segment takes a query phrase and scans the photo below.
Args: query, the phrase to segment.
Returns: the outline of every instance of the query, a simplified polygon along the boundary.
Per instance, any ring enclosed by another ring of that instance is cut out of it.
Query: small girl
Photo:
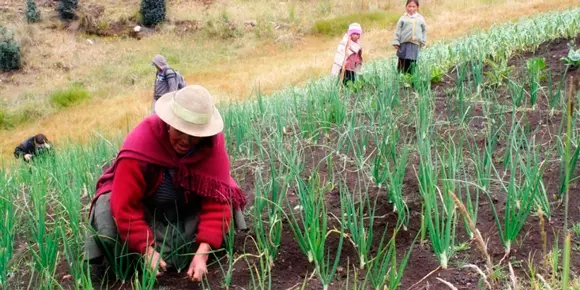
[[[348,31],[344,36],[337,48],[336,54],[332,68],[331,73],[334,76],[342,77],[343,69],[344,73],[343,84],[345,85],[349,82],[355,82],[356,78],[356,72],[362,64],[362,47],[359,42],[362,31],[361,25],[357,23],[353,23],[349,25]]]
[[[407,0],[406,7],[406,13],[398,20],[393,45],[397,50],[398,64],[397,68],[399,72],[410,73],[418,57],[419,49],[424,47],[426,43],[426,23],[423,17],[418,13],[419,5],[419,0]]]

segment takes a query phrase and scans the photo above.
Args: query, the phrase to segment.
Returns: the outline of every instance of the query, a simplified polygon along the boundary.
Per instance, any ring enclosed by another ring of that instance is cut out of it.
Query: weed
[[[580,223],[577,223],[575,224],[571,227],[572,232],[576,235],[574,236],[576,236],[580,238]]]
[[[561,61],[565,63],[567,67],[580,67],[580,49],[574,49],[573,43],[572,41],[569,45],[569,52],[567,56],[562,58],[561,57]]]
[[[505,80],[509,78],[510,74],[513,69],[513,66],[509,66],[507,58],[501,58],[498,60],[486,59],[485,62],[491,69],[485,73],[488,79],[487,84],[492,87],[498,87],[502,85]]]
[[[63,90],[59,90],[54,92],[50,94],[49,99],[51,104],[58,108],[66,108],[78,103],[90,97],[89,93],[83,85],[79,84],[73,84],[70,88]]]

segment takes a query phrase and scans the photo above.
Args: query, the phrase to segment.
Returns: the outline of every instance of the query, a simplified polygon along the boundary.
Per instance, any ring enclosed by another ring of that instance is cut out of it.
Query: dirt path
[[[307,37],[291,48],[283,45],[267,45],[258,47],[241,57],[229,60],[214,66],[201,68],[185,79],[191,84],[196,83],[204,85],[221,99],[244,99],[250,96],[253,89],[258,85],[264,93],[268,93],[288,86],[302,83],[327,72],[329,68],[338,39]],[[69,140],[83,142],[95,132],[102,132],[106,136],[111,136],[128,130],[148,113],[150,102],[150,91],[141,91],[129,96],[120,96],[108,99],[94,98],[90,101],[35,123],[22,125],[12,130],[0,131],[0,155],[10,161],[10,156],[14,147],[22,140],[41,131],[59,144]],[[426,16],[429,32],[428,37],[429,42],[448,39],[466,34],[476,29],[485,29],[494,24],[557,9],[563,9],[580,5],[580,0],[534,0],[530,1],[506,1],[505,3],[459,9],[455,11],[439,11],[435,8]],[[392,55],[394,51],[390,46],[393,30],[389,29],[366,31],[362,39],[365,49],[366,61]],[[429,1],[431,5],[436,5],[435,1]]]

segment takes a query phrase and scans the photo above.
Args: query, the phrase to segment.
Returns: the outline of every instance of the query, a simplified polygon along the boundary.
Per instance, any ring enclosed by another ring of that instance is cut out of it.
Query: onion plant
[[[409,147],[405,146],[397,152],[397,148],[401,145],[399,134],[396,127],[385,131],[389,132],[384,136],[375,135],[375,143],[377,146],[372,166],[372,175],[374,180],[380,187],[387,186],[388,190],[388,199],[393,205],[393,211],[397,212],[398,217],[397,224],[402,224],[406,230],[409,220],[409,210],[403,196],[403,183],[408,161]]]
[[[420,234],[416,236],[408,250],[404,254],[402,259],[397,263],[397,257],[396,238],[399,228],[396,228],[393,233],[387,244],[385,246],[384,241],[385,236],[384,234],[379,244],[378,251],[374,258],[369,263],[365,281],[368,280],[374,289],[378,290],[387,289],[398,289],[400,285],[404,272],[416,242]]]
[[[271,163],[270,180],[267,184],[263,184],[262,177],[260,172],[256,172],[254,207],[252,208],[254,220],[253,226],[257,249],[264,257],[264,259],[268,266],[268,271],[272,267],[279,248],[282,234],[282,226],[283,210],[282,206],[284,187],[279,184],[277,170]],[[264,220],[264,214],[266,214],[266,220]]]
[[[467,142],[473,165],[474,177],[476,186],[474,196],[472,196],[469,184],[465,188],[466,197],[459,197],[461,201],[465,206],[468,213],[472,221],[476,224],[479,205],[479,200],[481,193],[489,191],[489,187],[491,179],[492,169],[494,165],[492,157],[493,152],[496,146],[496,141],[501,127],[496,129],[495,127],[490,125],[487,129],[488,131],[488,135],[483,150],[481,150],[475,140],[471,142]],[[469,225],[467,231],[471,239],[474,237]],[[467,173],[464,170],[464,176],[467,177]]]
[[[462,165],[463,157],[463,138],[456,143],[450,136],[450,140],[444,144],[443,154],[439,154],[439,159],[441,166],[441,180],[440,178],[442,195],[444,198],[449,198],[453,199],[451,195],[449,195],[450,192],[456,194],[465,205],[472,220],[476,220],[479,201],[479,196],[472,197],[468,185],[460,178],[466,176],[461,173],[465,173],[465,169]],[[470,238],[473,238],[473,233],[466,220],[464,217],[464,227]],[[445,206],[449,203],[445,202]]]
[[[337,230],[329,231],[327,226],[329,218],[327,212],[325,202],[325,195],[328,189],[329,184],[321,184],[320,178],[317,172],[313,172],[307,182],[300,179],[296,179],[297,187],[297,192],[300,202],[301,207],[297,215],[287,199],[290,215],[289,216],[289,223],[294,235],[295,239],[303,252],[308,258],[309,262],[314,263],[317,275],[324,289],[328,289],[336,272],[341,254],[344,237],[344,226],[347,222],[341,216],[341,230]],[[328,236],[333,233],[339,234],[339,241],[337,249],[331,254],[329,249],[326,249],[326,243]],[[330,260],[332,255],[335,261]]]
[[[372,202],[367,190],[364,191],[359,188],[355,198],[346,185],[342,181],[339,186],[341,206],[341,210],[346,223],[345,227],[349,232],[349,237],[359,257],[359,269],[364,269],[369,260],[369,255],[373,244],[375,215],[378,195]]]
[[[499,183],[506,194],[505,208],[503,216],[504,220],[502,224],[490,193],[486,191],[501,241],[507,256],[510,252],[512,245],[526,221],[536,201],[540,186],[545,163],[535,159],[536,149],[532,148],[523,133],[521,125],[517,124],[512,125],[512,130],[510,134],[512,138],[506,149],[510,151],[509,156],[510,159],[508,164],[509,178],[506,185],[503,181]],[[495,168],[493,168],[498,180],[502,180],[501,176]],[[522,147],[525,148],[531,148],[524,152],[520,153]]]
[[[431,124],[431,119],[430,100],[428,96],[421,96],[419,99],[419,107],[417,119],[418,149],[420,160],[418,177],[419,185],[419,190],[423,198],[424,206],[423,216],[425,220],[425,225],[428,230],[433,250],[442,268],[446,269],[455,249],[455,229],[457,221],[457,216],[453,198],[445,191],[438,187],[439,171],[438,163],[433,160],[429,133]],[[444,172],[441,179],[447,179]]]
[[[48,184],[44,179],[39,168],[31,167],[29,188],[30,204],[26,203],[27,219],[31,233],[31,240],[34,244],[34,249],[32,253],[34,260],[34,268],[32,268],[33,273],[38,273],[37,281],[42,285],[55,285],[56,267],[60,255],[59,250],[59,242],[57,229],[60,225],[48,211],[48,201],[47,197],[48,189]]]
[[[2,173],[0,173],[0,213],[2,213],[0,220],[0,288],[4,289],[8,289],[7,284],[7,280],[9,268],[9,263],[13,254],[12,252],[14,244],[14,228],[16,221],[13,195],[15,191],[13,187],[14,184],[12,180]]]

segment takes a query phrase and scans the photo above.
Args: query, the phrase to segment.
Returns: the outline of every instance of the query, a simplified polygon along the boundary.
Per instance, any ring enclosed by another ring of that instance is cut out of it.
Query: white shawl
[[[354,53],[358,53],[362,48],[359,42],[350,41],[349,48],[347,52],[347,56],[345,57],[346,46],[350,39],[348,34],[345,34],[342,39],[337,48],[334,60],[331,71],[331,75],[338,76],[346,58]]]

